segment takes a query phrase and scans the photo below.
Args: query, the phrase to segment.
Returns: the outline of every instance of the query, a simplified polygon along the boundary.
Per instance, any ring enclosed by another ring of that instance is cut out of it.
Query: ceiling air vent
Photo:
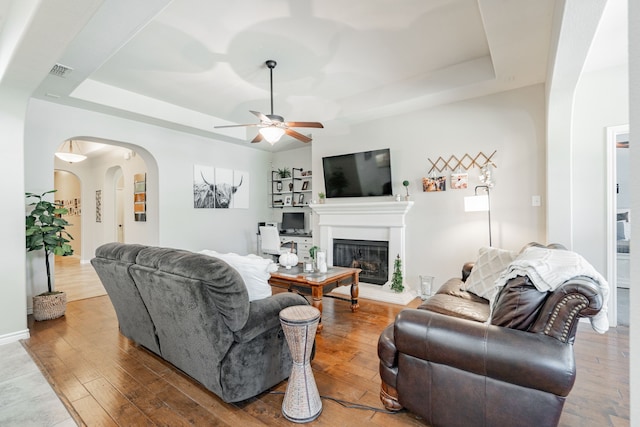
[[[52,69],[51,69],[49,74],[60,77],[66,77],[73,69],[69,67],[65,66],[61,64],[55,64]]]

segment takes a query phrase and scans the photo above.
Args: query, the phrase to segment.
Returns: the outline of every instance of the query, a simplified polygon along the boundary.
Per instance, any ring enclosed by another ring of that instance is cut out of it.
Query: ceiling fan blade
[[[254,139],[250,142],[253,143],[258,143],[262,141],[263,139],[262,133],[258,132]]]
[[[307,143],[312,141],[312,139],[294,130],[288,128],[284,130],[286,134],[303,142]]]
[[[214,126],[214,128],[223,128],[242,127],[254,127],[259,125],[257,124],[253,123],[255,124],[246,124],[232,125],[228,125]]]
[[[317,128],[323,128],[325,127],[321,124],[323,123],[315,122],[285,122],[286,126],[291,127],[298,127]]]
[[[263,122],[271,123],[271,119],[270,119],[264,114],[260,112],[250,110],[250,112],[256,116]]]

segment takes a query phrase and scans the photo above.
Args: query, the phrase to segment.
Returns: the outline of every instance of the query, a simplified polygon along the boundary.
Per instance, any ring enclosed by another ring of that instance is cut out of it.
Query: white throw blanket
[[[591,324],[594,330],[600,333],[604,333],[609,329],[608,314],[608,304],[609,286],[606,280],[580,255],[572,251],[537,247],[529,247],[514,260],[495,282],[498,292],[512,278],[519,276],[528,276],[535,287],[541,291],[553,291],[566,281],[576,276],[586,276],[596,281],[603,295],[603,307],[597,315],[591,318]],[[490,301],[492,310],[495,298]]]

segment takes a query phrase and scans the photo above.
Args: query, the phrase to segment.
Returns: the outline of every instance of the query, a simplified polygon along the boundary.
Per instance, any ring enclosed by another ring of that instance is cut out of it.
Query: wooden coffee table
[[[352,312],[358,311],[359,306],[358,299],[359,291],[358,286],[360,269],[355,268],[333,267],[329,267],[327,273],[313,272],[304,272],[302,263],[289,269],[283,267],[279,267],[278,271],[271,274],[269,281],[270,285],[287,289],[291,291],[299,289],[310,289],[312,298],[312,305],[322,313],[322,299],[324,294],[339,286],[351,285],[351,308]],[[323,327],[321,319],[317,329],[319,333]]]

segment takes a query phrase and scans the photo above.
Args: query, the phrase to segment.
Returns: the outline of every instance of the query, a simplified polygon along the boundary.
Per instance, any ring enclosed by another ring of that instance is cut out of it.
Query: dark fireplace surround
[[[363,240],[339,239],[333,239],[333,265],[343,267],[360,268],[361,272],[358,279],[362,282],[378,285],[383,285],[389,281],[389,258],[388,254],[389,246],[389,241]]]

